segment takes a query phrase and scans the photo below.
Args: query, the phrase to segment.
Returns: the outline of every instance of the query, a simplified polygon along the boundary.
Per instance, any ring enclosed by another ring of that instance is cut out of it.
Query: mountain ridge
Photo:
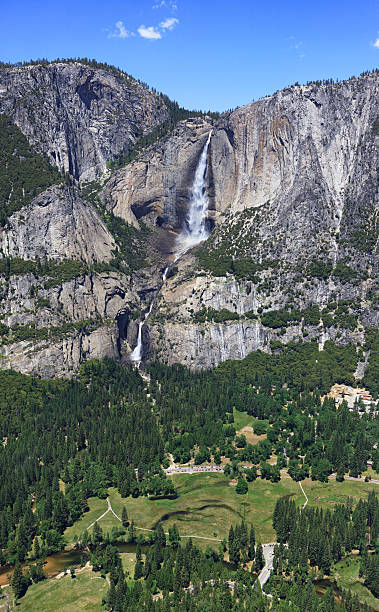
[[[67,126],[80,125],[79,134],[45,147],[53,121],[41,135],[40,151],[72,177],[73,186],[53,187],[13,214],[1,234],[1,257],[11,265],[13,260],[80,261],[84,267],[72,266],[72,278],[57,277],[58,288],[49,287],[49,277],[26,273],[1,278],[0,315],[5,328],[22,324],[56,328],[90,319],[98,321],[92,348],[87,346],[85,327],[70,338],[79,344],[69,359],[62,340],[38,344],[32,336],[21,343],[8,342],[21,334],[10,331],[2,335],[2,365],[45,376],[72,374],[86,357],[107,355],[126,362],[136,340],[138,319],[157,293],[153,314],[143,329],[144,357],[156,356],[170,363],[180,362],[195,368],[209,368],[228,358],[244,358],[251,350],[271,351],[275,343],[307,339],[317,341],[321,349],[325,341],[365,343],[365,330],[378,325],[375,296],[377,261],[373,252],[377,234],[377,185],[376,181],[378,76],[375,72],[337,84],[294,86],[215,118],[201,114],[175,123],[163,137],[136,152],[126,165],[112,168],[110,163],[127,147],[132,151],[142,129],[152,132],[167,120],[169,113],[162,99],[139,84],[127,109],[128,84],[122,97],[122,136],[112,142],[115,126],[109,130],[103,121],[108,112],[117,112],[118,83],[104,70],[67,63],[60,68],[40,65],[29,69],[48,89],[39,112],[54,113],[52,75],[84,88],[69,98],[68,84],[61,86],[66,112],[80,115]],[[210,129],[212,134],[207,163],[208,221],[213,231],[208,241],[171,265],[166,285],[162,288],[161,273],[172,252],[185,214],[197,160]],[[29,121],[40,93],[32,92],[27,106],[19,97],[25,89],[25,77],[12,83],[9,71],[22,69],[0,69],[0,110],[13,120],[32,140],[38,137],[38,122]],[[129,122],[134,103],[140,120],[138,130]],[[75,209],[82,228],[73,222]],[[66,141],[71,146],[71,166]],[[102,131],[90,131],[100,123]]]

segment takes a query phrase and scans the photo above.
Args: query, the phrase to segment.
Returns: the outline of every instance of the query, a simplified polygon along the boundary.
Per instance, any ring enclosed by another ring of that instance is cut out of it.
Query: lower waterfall
[[[142,329],[145,322],[151,313],[153,307],[154,301],[154,297],[151,302],[148,310],[145,314],[143,318],[139,323],[137,339],[137,344],[136,346],[130,355],[130,360],[136,363],[140,363],[142,356]],[[168,270],[168,266],[166,266],[162,274],[162,280],[164,285],[166,279]]]

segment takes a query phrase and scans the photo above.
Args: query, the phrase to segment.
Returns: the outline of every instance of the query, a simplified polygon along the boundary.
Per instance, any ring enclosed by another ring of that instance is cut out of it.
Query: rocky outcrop
[[[300,256],[313,256],[323,250],[336,261],[339,257],[339,238],[347,239],[377,203],[377,146],[375,142],[374,125],[378,112],[379,79],[377,73],[335,85],[294,87],[239,109],[223,117],[212,138],[210,161],[217,209],[236,213],[257,208],[259,212],[259,228],[255,216],[245,224],[244,232],[251,232],[259,243],[259,257],[280,257],[293,262]],[[351,210],[360,211],[355,220]],[[252,244],[250,253],[257,252]]]
[[[38,342],[24,341],[0,348],[0,366],[5,369],[12,368],[26,374],[37,375],[48,378],[59,377],[70,377],[78,368],[84,360],[108,357],[115,360],[119,360],[118,338],[118,331],[115,325],[101,326],[89,334],[79,333],[75,336],[51,342]]]
[[[104,171],[107,162],[122,154],[128,153],[138,137],[151,131],[154,127],[168,119],[169,113],[161,98],[133,78],[121,72],[95,68],[79,62],[61,63],[57,62],[49,65],[38,65],[0,69],[0,112],[9,115],[18,126],[38,152],[46,154],[51,162],[64,172],[68,173],[80,182],[96,180]]]
[[[377,259],[374,253],[377,242],[378,185],[377,181],[378,143],[375,127],[378,110],[379,79],[377,73],[339,84],[322,86],[293,87],[223,116],[213,130],[208,162],[208,189],[211,205],[216,211],[217,225],[207,244],[201,248],[202,258],[185,256],[176,278],[169,279],[161,298],[158,315],[151,322],[151,341],[161,358],[171,363],[177,361],[197,367],[210,367],[222,359],[233,358],[257,348],[270,351],[270,340],[315,339],[321,344],[329,337],[339,342],[363,342],[365,325],[377,326],[379,322],[374,296],[377,280]],[[342,300],[349,303],[347,314],[357,318],[355,330],[337,317],[329,326],[320,321],[316,326],[299,325],[280,330],[262,328],[259,315],[265,311],[293,307],[304,309],[313,304],[323,307]],[[195,324],[193,317],[204,306],[241,313],[251,310],[257,315],[258,321]],[[234,275],[232,269],[224,276],[213,276],[217,261],[250,260],[267,268],[257,272],[251,282]],[[322,275],[323,264],[328,271]],[[144,167],[149,168],[149,158]]]
[[[11,257],[18,257],[25,260],[46,259],[76,259],[90,264],[98,261],[107,262],[111,260],[116,246],[114,239],[105,226],[99,215],[92,205],[80,198],[76,190],[69,186],[52,186],[20,211],[13,214],[5,230],[0,231],[0,248],[4,256]]]

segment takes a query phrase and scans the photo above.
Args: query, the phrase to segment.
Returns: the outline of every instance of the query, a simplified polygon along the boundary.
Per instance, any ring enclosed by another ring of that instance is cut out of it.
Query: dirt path
[[[100,516],[87,527],[87,531],[99,521],[109,512],[110,512],[114,515],[116,519],[122,522],[122,519],[116,514],[111,505],[109,497],[107,499],[108,509]],[[200,539],[210,541],[214,541],[221,542],[222,540],[217,538],[193,535],[182,535],[181,538],[187,538]],[[150,532],[154,532],[153,529],[144,528],[134,525],[135,529]],[[168,532],[164,532],[166,536],[169,535]]]
[[[300,481],[299,480],[299,484],[303,494],[306,500],[303,506],[303,510],[305,508],[308,503],[308,501],[309,501],[307,496]]]

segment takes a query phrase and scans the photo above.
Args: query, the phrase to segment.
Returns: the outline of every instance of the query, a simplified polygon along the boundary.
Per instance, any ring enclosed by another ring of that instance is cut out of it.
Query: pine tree
[[[113,581],[114,580],[111,580],[110,587],[108,591],[106,599],[107,601],[108,607],[110,610],[114,610],[115,608],[116,603],[117,599],[115,585]]]
[[[261,543],[258,543],[256,548],[255,557],[255,565],[256,571],[260,572],[263,568],[265,564],[263,552],[263,548]]]
[[[122,521],[122,525],[125,527],[127,527],[129,524],[127,510],[125,506],[123,506],[122,511],[122,516],[121,514]]]
[[[141,561],[142,560],[137,560],[135,565],[134,576],[134,580],[138,580],[144,575],[144,571],[143,564]]]
[[[250,560],[254,560],[255,554],[255,536],[254,527],[251,525],[249,537],[248,556],[249,561]]]
[[[235,488],[236,493],[242,495],[247,494],[248,490],[248,486],[246,481],[244,478],[240,477],[239,477],[237,482],[236,489]]]
[[[324,541],[322,558],[319,564],[320,569],[322,569],[325,574],[329,574],[332,562],[332,558],[330,546],[329,541],[330,540],[326,539]]]
[[[375,597],[379,597],[379,570],[378,555],[374,553],[368,561],[368,566],[366,572],[366,577],[365,584],[374,595]]]
[[[321,609],[324,612],[332,612],[336,609],[335,604],[335,600],[334,596],[333,589],[329,588],[323,598]]]
[[[95,546],[103,541],[103,533],[102,528],[98,525],[97,520],[94,525],[92,536],[92,540],[94,544]]]
[[[129,527],[129,536],[128,540],[130,543],[134,543],[136,539],[136,533],[135,526],[133,518]]]
[[[23,575],[20,563],[17,561],[12,575],[11,584],[16,599],[20,599],[25,593],[27,589],[28,584],[26,579]]]
[[[35,559],[39,559],[41,554],[41,553],[38,536],[37,538],[36,536],[34,540],[33,551],[33,555]]]
[[[168,530],[169,536],[169,541],[172,547],[175,549],[178,547],[180,540],[180,536],[176,524],[175,524]]]

